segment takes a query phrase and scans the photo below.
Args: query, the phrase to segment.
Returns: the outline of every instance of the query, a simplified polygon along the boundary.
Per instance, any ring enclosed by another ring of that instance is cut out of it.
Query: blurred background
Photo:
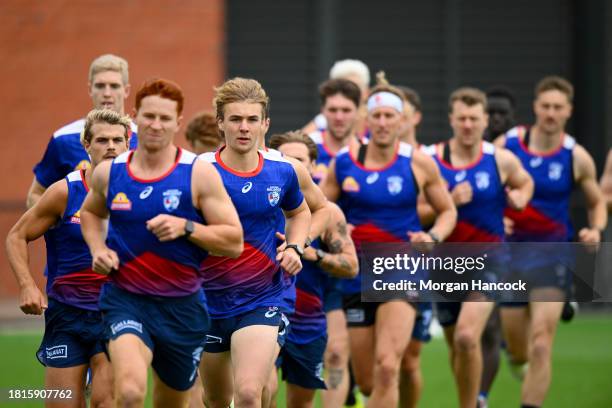
[[[545,75],[558,74],[570,80],[575,86],[574,114],[568,129],[596,160],[599,178],[612,137],[612,2],[604,0],[470,0],[403,1],[399,0],[269,0],[265,1],[231,0],[126,0],[122,1],[4,0],[0,4],[0,77],[2,81],[1,110],[7,119],[0,156],[0,236],[4,239],[11,226],[24,211],[26,193],[33,177],[32,168],[40,159],[54,130],[86,114],[92,106],[87,93],[87,75],[90,62],[103,53],[113,53],[128,59],[132,92],[125,111],[132,113],[134,92],[147,77],[164,77],[180,83],[186,96],[185,123],[199,110],[210,109],[214,87],[230,76],[246,76],[258,79],[271,97],[271,133],[302,127],[319,111],[317,85],[328,77],[330,66],[338,59],[353,58],[366,62],[372,74],[384,69],[391,83],[409,86],[421,93],[424,119],[419,129],[419,140],[426,144],[448,138],[447,97],[458,86],[469,85],[484,89],[501,83],[516,93],[518,123],[530,124],[533,118],[531,107],[535,83]],[[0,259],[0,328],[10,320],[17,325],[27,319],[17,310],[17,290],[2,249]],[[40,241],[33,245],[31,266],[41,283],[45,245]],[[572,201],[577,225],[584,224],[584,212],[580,196]],[[182,133],[177,144],[187,146]]]

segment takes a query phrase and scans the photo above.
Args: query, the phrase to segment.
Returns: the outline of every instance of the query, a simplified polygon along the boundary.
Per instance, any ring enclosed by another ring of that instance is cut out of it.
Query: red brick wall
[[[126,106],[127,113],[132,113],[134,92],[144,80],[154,76],[172,79],[181,85],[185,94],[185,124],[196,111],[211,108],[212,88],[224,79],[224,2],[220,0],[189,0],[173,1],[151,0],[111,1],[90,0],[81,2],[67,1],[5,0],[0,3],[0,77],[2,81],[2,97],[0,101],[4,122],[0,155],[0,236],[3,244],[0,253],[0,300],[17,295],[18,291],[8,265],[3,242],[11,226],[23,212],[26,193],[33,176],[31,169],[41,157],[52,132],[61,126],[82,116],[92,108],[87,93],[87,75],[90,62],[99,55],[112,52],[127,59],[130,65],[130,80],[133,92]],[[44,244],[40,242],[32,245],[31,257],[32,270],[42,284],[41,272],[44,265]],[[186,145],[182,133],[176,142]]]

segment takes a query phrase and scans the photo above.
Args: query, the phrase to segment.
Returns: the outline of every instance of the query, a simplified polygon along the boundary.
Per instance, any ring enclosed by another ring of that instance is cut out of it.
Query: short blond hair
[[[90,144],[93,136],[92,131],[93,124],[104,123],[112,125],[119,125],[124,126],[126,143],[130,141],[129,140],[131,129],[131,120],[129,116],[120,114],[110,109],[95,109],[88,112],[85,122],[84,129],[81,133],[80,140],[82,145],[85,146],[85,143]]]
[[[224,109],[225,105],[236,102],[259,103],[262,107],[262,120],[268,117],[269,98],[260,83],[253,79],[236,77],[223,83],[220,87],[214,88],[216,94],[213,100],[213,105],[218,120],[223,120],[224,116]]]
[[[93,82],[93,77],[100,72],[110,71],[119,72],[122,77],[122,81],[124,85],[129,84],[128,62],[124,58],[111,54],[104,54],[93,60],[90,66],[88,79],[90,83]]]

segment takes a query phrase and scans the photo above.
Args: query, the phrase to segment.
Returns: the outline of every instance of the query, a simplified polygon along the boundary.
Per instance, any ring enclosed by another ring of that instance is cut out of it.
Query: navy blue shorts
[[[210,324],[210,320],[206,308],[203,292],[199,291],[191,295],[173,298],[141,295],[130,293],[108,283],[103,286],[100,301],[100,306],[106,328],[106,340],[113,340],[124,334],[133,334],[139,337],[153,353],[152,367],[163,382],[174,390],[185,391],[191,387],[197,377],[197,370]]]
[[[218,353],[230,351],[231,347],[231,338],[233,333],[245,327],[257,325],[275,326],[279,328],[279,334],[278,341],[282,348],[286,335],[286,330],[283,330],[288,323],[288,321],[278,307],[261,307],[251,311],[236,316],[220,319],[212,319],[210,330],[206,337],[205,352],[210,353]]]
[[[461,308],[461,302],[436,302],[437,317],[441,326],[446,327],[451,326],[456,324]]]
[[[343,296],[342,291],[341,280],[337,278],[330,277],[327,284],[325,288],[323,305],[325,313],[335,310],[341,310],[343,306],[342,299]]]
[[[433,306],[431,302],[416,302],[417,314],[414,326],[411,337],[416,340],[423,342],[427,342],[431,341],[430,328],[433,316]]]
[[[49,298],[48,307],[45,313],[45,332],[36,356],[43,365],[56,368],[64,368],[87,364],[93,356],[104,351],[104,344],[103,340],[104,328],[101,312],[97,311],[92,311],[79,308]]]
[[[347,320],[347,327],[368,327],[374,325],[376,318],[376,314],[378,307],[387,302],[362,302],[360,293],[349,295],[343,295],[343,308],[345,312]],[[416,309],[416,304],[419,302],[412,302],[404,298],[398,298],[398,300],[402,300],[406,302]]]
[[[305,344],[299,344],[287,341],[282,349],[277,361],[276,365],[282,369],[282,379],[292,384],[309,389],[327,389],[323,377],[323,357],[327,342],[327,335],[325,334],[310,342]]]

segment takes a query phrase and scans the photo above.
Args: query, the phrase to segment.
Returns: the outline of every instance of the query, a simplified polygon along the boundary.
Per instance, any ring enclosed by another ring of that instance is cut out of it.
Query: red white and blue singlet
[[[211,317],[217,319],[232,317],[266,306],[281,306],[283,295],[283,284],[281,266],[276,260],[276,250],[278,243],[275,235],[284,219],[283,210],[290,211],[300,206],[304,199],[299,187],[297,175],[291,163],[277,154],[259,151],[259,164],[255,170],[247,173],[235,171],[223,163],[221,156],[222,149],[214,153],[204,153],[200,158],[213,164],[221,176],[226,189],[239,215],[244,234],[244,250],[238,259],[210,256],[202,263],[201,268],[204,281],[204,288]]]
[[[198,267],[207,255],[206,251],[184,238],[180,238],[167,242],[160,242],[158,238],[146,228],[146,222],[160,214],[167,214],[192,220],[199,223],[205,223],[201,213],[194,208],[192,200],[191,185],[193,165],[197,156],[193,153],[178,148],[174,165],[165,174],[155,179],[146,180],[136,177],[130,170],[130,162],[133,156],[133,151],[122,154],[113,160],[110,171],[107,201],[110,217],[108,246],[119,254],[120,262],[119,270],[110,274],[112,282],[120,288],[133,293],[169,297],[176,297],[190,295],[200,290],[203,280]]]
[[[80,119],[69,124],[57,130],[50,139],[43,157],[39,163],[34,167],[34,171],[36,179],[43,187],[47,188],[53,183],[61,179],[71,172],[77,170],[86,169],[90,167],[90,158],[80,141],[80,134],[84,129],[85,119]],[[131,126],[130,149],[135,149],[137,145],[136,125],[132,122]]]
[[[472,189],[472,200],[466,204],[458,207],[458,217],[456,226],[450,236],[446,238],[445,242],[504,242],[504,233],[503,216],[506,203],[505,188],[501,181],[495,157],[495,146],[484,140],[481,144],[480,155],[474,162],[466,166],[454,166],[442,157],[439,151],[436,151],[436,144],[422,149],[434,158],[451,192],[457,184],[468,181]]]
[[[289,316],[291,330],[289,331],[288,340],[294,343],[301,344],[306,344],[326,334],[327,328],[324,306],[325,291],[330,279],[333,279],[314,262],[303,260],[303,269],[297,274],[296,285],[296,294],[295,309],[294,313]],[[311,247],[316,248],[321,248],[320,239],[312,241]]]
[[[355,226],[351,236],[358,250],[363,242],[409,242],[408,232],[422,231],[416,208],[418,192],[418,188],[412,168],[413,146],[400,142],[394,157],[388,165],[379,169],[368,168],[357,161],[347,147],[341,149],[336,157],[336,179],[341,190],[341,195],[338,203],[345,214],[348,223]],[[357,278],[343,281],[344,294],[358,293],[361,289],[361,279],[359,275]]]
[[[47,250],[47,265],[48,271],[46,291],[49,297],[68,305],[87,310],[98,310],[98,301],[102,284],[107,280],[106,276],[96,273],[91,269],[92,261],[89,249],[82,236],[80,225],[80,209],[88,191],[83,170],[71,172],[65,179],[68,187],[68,194],[66,208],[62,217],[57,224],[47,231],[44,236]]]
[[[331,152],[325,143],[326,137],[329,137],[326,130],[311,132],[309,136],[317,146],[318,156],[316,162],[316,166],[312,175],[312,177],[317,185],[326,176],[328,169],[330,161],[335,157],[335,154]]]
[[[508,238],[513,241],[534,242],[566,242],[573,239],[573,230],[569,217],[569,201],[574,184],[573,163],[573,150],[576,144],[575,139],[566,133],[557,149],[547,154],[541,154],[530,151],[522,139],[529,136],[529,128],[520,126],[509,130],[506,134],[506,148],[514,153],[521,161],[523,166],[529,173],[533,179],[535,185],[533,197],[527,207],[522,211],[506,209],[506,215],[514,221],[514,234]]]

